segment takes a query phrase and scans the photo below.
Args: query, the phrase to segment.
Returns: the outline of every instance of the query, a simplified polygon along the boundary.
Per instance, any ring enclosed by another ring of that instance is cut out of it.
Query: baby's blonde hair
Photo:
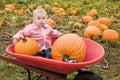
[[[33,12],[33,17],[35,17],[37,15],[43,15],[43,14],[47,15],[46,11],[40,6],[38,6]]]

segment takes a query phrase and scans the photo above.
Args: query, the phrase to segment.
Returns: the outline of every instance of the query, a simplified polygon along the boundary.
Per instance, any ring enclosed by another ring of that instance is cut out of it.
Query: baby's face
[[[43,26],[45,23],[45,19],[46,21],[47,15],[45,14],[42,14],[34,16],[34,20],[33,20],[36,25],[39,26]]]

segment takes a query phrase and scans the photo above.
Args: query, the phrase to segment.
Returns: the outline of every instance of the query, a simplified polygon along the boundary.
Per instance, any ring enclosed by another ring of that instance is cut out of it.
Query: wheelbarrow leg
[[[27,72],[28,76],[28,80],[31,80],[31,76],[30,71],[31,70],[25,69]]]
[[[44,75],[40,75],[36,80],[40,80],[43,76]]]
[[[26,69],[25,69],[27,72],[28,76],[28,80],[31,80],[31,75],[30,70]],[[44,75],[42,75],[38,76],[39,77],[35,80],[40,80],[43,76]],[[53,80],[48,77],[45,78],[48,80]]]
[[[74,80],[103,80],[103,79],[99,74],[89,71],[85,71],[79,70],[77,75],[75,76]]]

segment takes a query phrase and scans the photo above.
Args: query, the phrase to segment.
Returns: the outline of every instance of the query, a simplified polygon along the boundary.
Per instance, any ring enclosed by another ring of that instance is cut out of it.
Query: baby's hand
[[[18,39],[13,39],[13,44],[16,44],[18,41]]]

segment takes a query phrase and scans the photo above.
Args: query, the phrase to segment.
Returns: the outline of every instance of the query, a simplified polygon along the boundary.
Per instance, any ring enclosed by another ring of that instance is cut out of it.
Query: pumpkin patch
[[[104,80],[110,80],[108,79],[115,80],[119,80],[120,76],[119,75],[119,64],[120,56],[119,58],[120,48],[119,50],[120,44],[120,9],[120,0],[0,0],[1,5],[0,6],[0,52],[1,54],[5,54],[5,48],[12,43],[5,38],[10,38],[9,36],[4,34],[4,32],[8,32],[13,35],[21,29],[25,27],[30,23],[32,23],[32,16],[33,10],[37,8],[38,6],[42,6],[46,11],[48,15],[48,18],[50,18],[54,20],[55,24],[51,24],[53,25],[52,27],[56,29],[62,33],[63,34],[69,33],[73,33],[77,34],[82,37],[89,38],[97,42],[102,45],[105,49],[105,57],[103,61],[99,64],[99,63],[96,65],[89,68],[96,71],[100,73]],[[13,73],[17,71],[12,72],[12,70],[9,71],[8,68],[4,68],[4,64],[1,63],[1,69],[3,65],[3,71],[2,69],[1,74],[2,79],[7,80],[23,80],[24,77],[19,77],[21,76],[15,77],[17,73]],[[92,25],[92,24],[88,26],[88,23],[92,21],[97,21],[101,23],[102,27],[96,27],[100,29],[92,29],[94,28],[89,26],[97,26],[97,24]],[[71,11],[72,9],[77,11],[73,11],[72,13],[76,14],[72,16]],[[66,57],[70,59],[68,55],[64,55],[64,59]],[[68,80],[75,80],[72,78],[68,78]],[[34,76],[33,74],[32,78],[35,79],[36,75]],[[22,47],[17,49],[19,50],[23,48],[23,45]],[[6,73],[10,73],[9,72],[13,74],[8,75]],[[31,44],[30,42],[27,47]],[[68,45],[69,44],[70,46],[70,43],[66,44]],[[2,76],[3,75],[7,75],[7,76]],[[79,22],[80,24],[77,23]],[[87,28],[90,27],[89,29]],[[68,41],[67,39],[66,42]],[[6,62],[5,65],[6,67]],[[20,71],[21,73],[21,68]]]

